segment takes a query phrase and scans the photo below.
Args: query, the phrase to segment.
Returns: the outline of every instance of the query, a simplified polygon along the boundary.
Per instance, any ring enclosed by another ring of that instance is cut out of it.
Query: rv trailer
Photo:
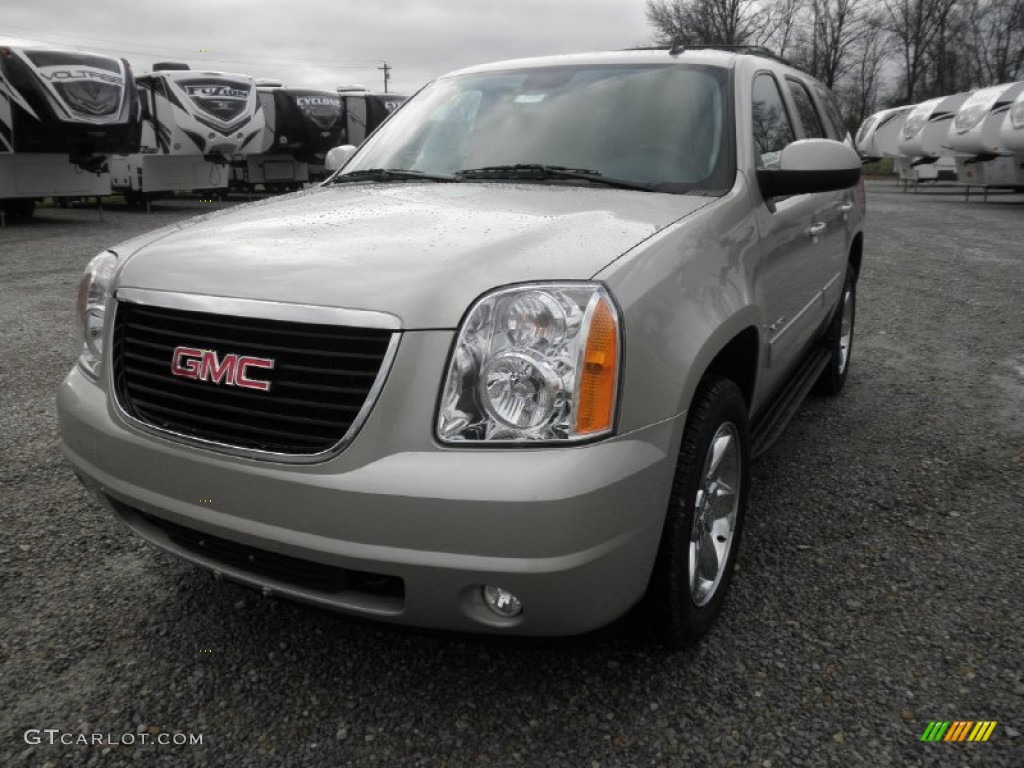
[[[369,92],[362,86],[348,85],[338,87],[337,91],[344,104],[345,118],[345,134],[340,143],[357,146],[405,102],[406,96],[389,93],[382,94]]]
[[[950,127],[958,109],[971,96],[968,91],[925,101],[913,108],[907,116],[902,129],[898,146],[901,156],[909,160],[901,163],[900,176],[903,181],[915,183],[927,180],[956,180],[956,162],[948,144]]]
[[[908,105],[879,111],[868,117],[861,125],[857,132],[855,140],[856,146],[863,159],[867,161],[879,160],[883,158],[893,158],[894,172],[900,174],[902,165],[909,163],[908,159],[902,157],[899,152],[898,145],[905,119],[914,106]]]
[[[1018,94],[1009,108],[1000,130],[1000,137],[1001,143],[1009,153],[1014,154],[1019,162],[1024,162],[1024,92]]]
[[[27,45],[4,45],[0,47],[0,211],[16,216],[30,216],[36,199],[109,195],[111,188],[105,154],[137,150],[139,141],[138,104],[132,72],[126,60],[88,53]]]
[[[255,141],[256,153],[235,158],[232,168],[232,187],[252,190],[256,184],[261,184],[270,191],[283,191],[300,188],[305,182],[323,177],[324,158],[327,151],[342,142],[345,125],[342,100],[339,94],[329,91],[284,87],[278,84],[266,84],[257,88],[265,117],[265,126],[260,137]]]
[[[1003,142],[1002,127],[1008,119],[1014,100],[1024,92],[1024,82],[1012,82],[980,89],[964,102],[957,113],[949,137],[949,144],[958,154],[956,161],[960,180],[966,185],[987,188],[1024,188],[1024,171],[1021,167],[1022,157],[1015,157]]]
[[[884,110],[879,112],[874,113],[863,120],[855,134],[854,139],[855,146],[863,161],[874,161],[880,159],[880,156],[872,157],[868,151],[869,139],[873,137],[874,131],[877,124],[880,119],[888,110]]]
[[[879,111],[868,117],[859,128],[856,137],[856,147],[865,160],[876,160],[886,157],[899,157],[898,145],[900,133],[907,115],[913,108],[913,104]]]
[[[154,71],[137,77],[142,110],[141,151],[110,158],[113,188],[124,193],[130,203],[144,202],[169,192],[193,190],[217,194],[228,186],[232,156],[255,151],[254,142],[263,132],[264,119],[254,80],[246,75],[209,71],[192,71],[186,64],[163,63],[154,65]]]
[[[907,120],[917,108],[916,104],[881,110],[864,121],[857,132],[856,143],[858,151],[865,160],[893,159],[893,171],[906,188],[907,183],[944,178],[955,179],[955,165],[951,159],[943,158],[934,159],[905,154],[900,148],[904,138],[904,131]]]
[[[232,187],[252,190],[257,183],[272,191],[285,191],[298,188],[306,181],[317,181],[327,176],[324,165],[326,153],[336,145],[360,143],[403,103],[406,97],[400,95],[368,93],[363,86],[342,86],[335,92],[283,87],[277,84],[268,84],[259,88],[266,124],[255,154],[235,159],[232,169]]]

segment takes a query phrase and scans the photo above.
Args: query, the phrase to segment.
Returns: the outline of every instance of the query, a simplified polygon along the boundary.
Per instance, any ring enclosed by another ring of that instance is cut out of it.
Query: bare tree
[[[883,91],[883,69],[887,60],[886,39],[883,28],[883,21],[880,14],[866,14],[863,21],[864,31],[853,46],[849,56],[854,63],[849,72],[840,80],[837,90],[843,115],[849,125],[858,126],[869,116],[882,107]]]
[[[952,8],[960,0],[882,0],[889,33],[899,46],[903,67],[904,100],[912,104],[926,89],[927,70],[933,50],[932,46]]]
[[[969,10],[966,0],[952,0],[951,2],[939,4],[936,10],[937,30],[929,50],[926,84],[926,96],[950,95],[969,88],[971,84],[970,67],[964,66],[965,44],[967,37]]]
[[[969,4],[965,27],[966,47],[971,63],[971,84],[981,86],[1016,80],[1024,76],[1024,0],[972,0]]]
[[[831,89],[855,66],[851,52],[867,31],[864,21],[865,15],[862,9],[862,0],[811,0],[812,26],[814,57],[812,73]]]
[[[846,122],[854,126],[877,109],[892,104],[909,103],[977,87],[1024,78],[1024,0],[647,0],[646,13],[659,43],[675,45],[767,45],[812,74],[837,93]],[[885,77],[893,69],[898,75]]]
[[[738,46],[763,44],[770,35],[772,30],[766,30],[765,25],[768,19],[764,6],[756,0],[648,0],[646,13],[649,22],[655,29],[659,42],[672,45],[720,44]]]
[[[808,0],[777,0],[763,7],[768,21],[766,28],[771,31],[767,43],[781,56],[786,57],[790,56],[798,42],[800,29],[805,22],[804,18]]]

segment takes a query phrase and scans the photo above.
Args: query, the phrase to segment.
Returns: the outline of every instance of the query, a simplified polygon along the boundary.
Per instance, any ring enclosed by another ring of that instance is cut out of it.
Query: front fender
[[[697,386],[712,360],[737,334],[751,327],[759,329],[762,321],[754,301],[751,287],[760,256],[755,218],[751,215],[746,181],[739,175],[735,186],[727,195],[661,232],[596,275],[608,285],[622,309],[625,333],[623,378],[619,426],[624,433],[686,412]]]

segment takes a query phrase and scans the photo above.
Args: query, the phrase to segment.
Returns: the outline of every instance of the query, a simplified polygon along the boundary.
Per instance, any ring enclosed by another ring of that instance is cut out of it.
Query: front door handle
[[[827,225],[823,222],[816,222],[806,229],[806,233],[812,240],[812,242],[817,242],[820,237],[825,231]]]

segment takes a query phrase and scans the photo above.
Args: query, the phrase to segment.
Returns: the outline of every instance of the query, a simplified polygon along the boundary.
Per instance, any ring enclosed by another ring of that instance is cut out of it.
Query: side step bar
[[[815,345],[773,399],[761,411],[752,426],[752,458],[756,460],[765,453],[784,432],[789,422],[797,412],[807,395],[831,360],[831,352],[821,347]]]

